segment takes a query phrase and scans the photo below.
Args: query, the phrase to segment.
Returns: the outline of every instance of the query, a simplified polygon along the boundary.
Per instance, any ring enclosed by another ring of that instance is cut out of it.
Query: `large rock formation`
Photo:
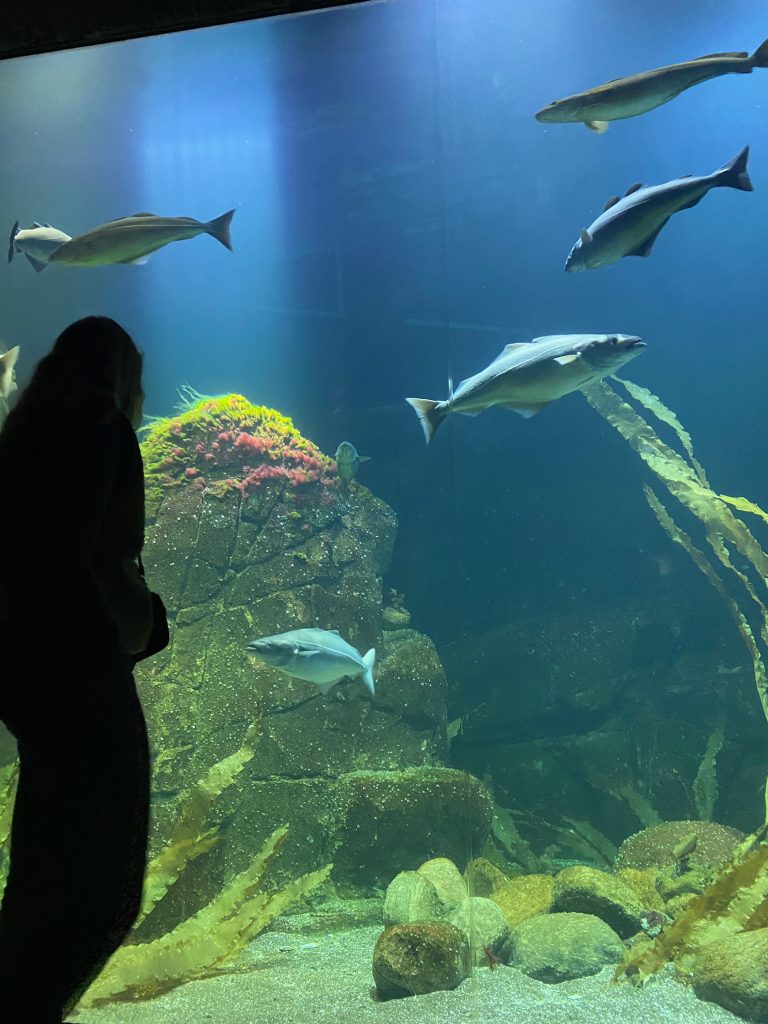
[[[341,893],[367,893],[385,886],[397,872],[438,854],[461,861],[468,840],[478,842],[487,830],[491,806],[482,785],[442,766],[446,757],[446,679],[432,642],[412,629],[381,633],[381,579],[389,564],[397,526],[393,511],[356,482],[342,487],[333,463],[278,413],[253,406],[238,395],[197,402],[177,417],[155,423],[144,444],[148,519],[145,563],[149,580],[163,594],[172,620],[170,648],[141,666],[137,673],[155,750],[153,847],[161,846],[189,788],[218,760],[238,748],[251,721],[261,719],[256,751],[238,783],[223,794],[215,812],[222,836],[214,849],[194,863],[145,927],[162,929],[196,909],[249,860],[255,847],[276,826],[286,821],[292,828],[273,873],[279,880],[334,860],[333,880]],[[362,652],[377,647],[376,695],[373,701],[359,682],[341,683],[324,698],[315,688],[248,657],[245,644],[255,637],[307,626],[335,629]]]

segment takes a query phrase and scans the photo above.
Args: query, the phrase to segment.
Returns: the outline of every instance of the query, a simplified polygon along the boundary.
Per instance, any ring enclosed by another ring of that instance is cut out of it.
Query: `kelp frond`
[[[768,826],[764,826],[738,847],[731,863],[722,869],[713,882],[700,894],[695,896],[685,911],[650,944],[630,948],[615,973],[614,982],[625,978],[637,985],[642,985],[668,963],[673,963],[684,976],[689,970],[697,954],[704,946],[737,932],[765,926],[768,921],[768,844],[765,840]]]
[[[301,877],[275,893],[261,891],[264,878],[288,831],[287,826],[281,826],[269,837],[248,868],[233,879],[224,891],[207,906],[165,935],[151,942],[121,947],[79,1002],[81,1008],[100,1006],[112,1002],[154,998],[184,983],[216,974],[279,914],[292,904],[309,893],[326,879],[332,868],[331,864]]]
[[[141,911],[134,927],[138,926],[177,880],[191,861],[213,847],[218,840],[218,827],[206,831],[205,826],[210,816],[214,802],[221,793],[236,781],[246,764],[253,758],[259,725],[257,720],[249,728],[239,749],[211,767],[205,777],[184,794],[181,799],[183,809],[168,841],[162,850],[149,862],[146,873]]]
[[[587,400],[627,441],[673,497],[702,524],[709,547],[720,565],[740,582],[746,592],[751,607],[756,608],[760,617],[760,626],[756,636],[745,614],[726,588],[720,576],[708,558],[678,525],[650,488],[645,487],[646,498],[662,526],[674,541],[686,548],[697,566],[708,578],[726,604],[752,657],[756,687],[764,714],[768,720],[768,679],[765,668],[764,649],[768,644],[768,608],[761,594],[768,585],[768,556],[745,523],[733,514],[733,508],[767,517],[758,506],[746,499],[726,499],[710,488],[703,469],[694,456],[690,437],[672,412],[654,394],[627,381],[620,381],[632,397],[664,423],[671,426],[685,451],[684,456],[660,439],[650,424],[604,380],[583,389]],[[732,560],[731,550],[738,552],[760,581],[757,588],[750,577]]]

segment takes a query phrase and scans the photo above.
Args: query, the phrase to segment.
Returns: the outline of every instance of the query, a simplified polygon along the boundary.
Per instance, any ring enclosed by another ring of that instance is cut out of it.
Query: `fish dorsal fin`
[[[567,366],[580,359],[580,355],[577,353],[570,353],[565,355],[554,357],[552,360],[562,366]]]
[[[338,629],[330,629],[325,632],[327,632],[331,633],[337,636],[341,635]]]
[[[636,182],[629,186],[625,193],[625,197],[630,195],[641,189],[643,186],[642,182]]]
[[[501,360],[505,358],[513,352],[520,349],[528,347],[530,343],[526,342],[519,342],[517,343],[511,343],[505,346],[499,354],[489,365],[493,365]],[[465,382],[462,381],[459,386]]]
[[[587,229],[582,229],[580,232],[580,240],[583,245],[589,245],[592,241],[592,237]]]
[[[42,228],[46,226],[46,225],[36,221],[34,221],[33,224],[33,228]]]
[[[113,220],[106,223],[114,224],[122,221],[139,217],[154,217],[158,216],[153,213],[146,211],[140,211],[142,212],[133,213],[124,217],[116,218]]]
[[[708,54],[693,59],[689,62],[696,63],[694,62],[720,58],[745,58],[750,55],[744,51],[734,51],[732,52],[725,52]]]
[[[611,208],[615,205],[620,201],[620,197],[616,195],[611,195],[608,199],[604,205],[603,212],[605,212]]]

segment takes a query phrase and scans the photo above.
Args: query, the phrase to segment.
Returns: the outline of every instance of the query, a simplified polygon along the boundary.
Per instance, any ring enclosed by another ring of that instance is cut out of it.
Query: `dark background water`
[[[746,0],[630,5],[601,0],[512,3],[507,0],[395,0],[309,16],[244,24],[0,64],[3,222],[44,220],[72,234],[137,210],[210,219],[235,206],[233,255],[206,236],[159,251],[145,267],[51,268],[36,276],[21,257],[0,272],[0,339],[22,346],[21,383],[66,322],[95,311],[124,321],[147,353],[147,413],[168,414],[184,381],[205,393],[237,391],[292,416],[299,428],[331,455],[342,438],[372,457],[359,477],[397,510],[401,526],[389,583],[404,591],[416,625],[444,645],[460,631],[481,632],[522,616],[571,614],[576,608],[621,615],[638,598],[650,605],[673,590],[706,643],[714,607],[705,582],[659,529],[642,496],[643,469],[625,444],[576,394],[529,421],[496,409],[476,419],[451,418],[428,450],[404,395],[444,397],[449,383],[481,369],[508,342],[550,333],[616,331],[643,335],[649,347],[625,374],[659,394],[687,426],[716,489],[768,504],[765,310],[768,207],[768,70],[707,82],[643,117],[616,123],[601,137],[578,125],[540,125],[532,114],[551,99],[632,72],[718,50],[754,49],[768,33],[762,5]],[[715,190],[696,208],[672,218],[648,260],[632,259],[586,274],[564,274],[563,262],[579,231],[596,217],[608,196],[639,180],[650,183],[718,168],[748,142],[755,193]]]

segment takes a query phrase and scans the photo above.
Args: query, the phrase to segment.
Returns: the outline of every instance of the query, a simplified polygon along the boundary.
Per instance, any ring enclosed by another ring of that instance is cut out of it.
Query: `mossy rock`
[[[337,792],[338,812],[336,831],[346,839],[334,856],[334,877],[353,886],[377,884],[383,889],[400,870],[414,870],[431,856],[449,857],[461,870],[466,864],[466,849],[481,846],[489,832],[492,808],[490,795],[479,780],[453,769],[426,767],[393,772],[360,772],[343,776]]]
[[[490,898],[501,908],[510,927],[512,928],[524,921],[539,914],[549,912],[553,905],[554,881],[553,876],[542,874],[532,874],[518,877],[510,880],[491,893]]]
[[[473,859],[467,869],[466,873],[469,892],[473,895],[489,897],[507,883],[511,879],[508,875],[485,857]]]
[[[687,859],[691,866],[706,869],[718,867],[730,861],[738,844],[745,838],[744,834],[735,829],[709,821],[683,820],[666,822],[643,830],[627,838],[620,847],[614,865],[616,870],[629,867],[640,869],[668,867],[675,864],[674,850],[681,842],[692,834],[697,834],[697,846]]]
[[[664,900],[660,894],[657,884],[660,877],[659,872],[655,869],[622,868],[616,871],[616,877],[627,884],[635,891],[642,902],[646,910],[665,911]]]
[[[379,998],[384,1000],[424,994],[441,990],[455,989],[470,973],[470,952],[468,940],[461,930],[446,922],[433,922],[392,926],[382,933],[376,943],[373,955],[373,976]]]
[[[511,931],[509,943],[509,963],[531,977],[547,983],[557,983],[598,973],[605,965],[617,963],[622,959],[624,947],[618,935],[602,920],[591,915],[578,913],[557,913],[537,916],[523,922]]]
[[[737,933],[706,945],[701,951],[694,962],[691,979],[695,992],[699,998],[712,1002],[749,1021],[760,1022],[768,1020],[768,927],[757,930]]]
[[[552,912],[573,912],[593,915],[602,919],[622,938],[627,938],[641,930],[641,919],[646,908],[636,890],[618,877],[588,866],[575,866],[564,869],[555,877]]]

